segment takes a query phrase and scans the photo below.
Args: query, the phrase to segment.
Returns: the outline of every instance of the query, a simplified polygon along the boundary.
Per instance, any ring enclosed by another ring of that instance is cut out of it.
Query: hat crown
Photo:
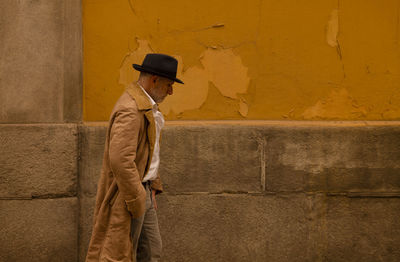
[[[134,69],[139,71],[148,73],[161,76],[177,82],[183,84],[183,82],[176,78],[177,69],[178,61],[174,58],[168,55],[156,53],[147,54],[142,63],[143,65],[133,64]]]
[[[178,63],[176,59],[170,56],[163,54],[158,54],[154,53],[152,54],[147,54],[143,61],[142,66],[144,68],[152,69],[153,71],[163,73],[168,75],[174,78],[176,77],[177,67]]]

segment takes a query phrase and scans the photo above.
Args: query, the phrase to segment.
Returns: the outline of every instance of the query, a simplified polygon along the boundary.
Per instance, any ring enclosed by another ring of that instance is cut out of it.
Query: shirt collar
[[[138,81],[137,84],[142,90],[149,99],[150,102],[153,108],[157,109],[157,105],[153,99],[152,98],[141,85]]]

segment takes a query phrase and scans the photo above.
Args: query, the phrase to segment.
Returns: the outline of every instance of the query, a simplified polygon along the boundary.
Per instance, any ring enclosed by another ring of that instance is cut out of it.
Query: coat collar
[[[150,148],[149,160],[151,162],[154,151],[155,144],[156,138],[156,128],[155,121],[152,110],[153,106],[149,98],[139,85],[136,82],[129,85],[126,90],[131,97],[135,100],[139,111],[140,110],[145,110],[144,114],[147,119],[149,123],[147,130],[147,136],[149,140]],[[146,174],[150,165],[147,165],[145,172]]]
[[[130,95],[131,97],[135,99],[137,106],[139,110],[147,110],[152,109],[152,105],[148,97],[136,82],[132,83],[126,88],[126,90]]]

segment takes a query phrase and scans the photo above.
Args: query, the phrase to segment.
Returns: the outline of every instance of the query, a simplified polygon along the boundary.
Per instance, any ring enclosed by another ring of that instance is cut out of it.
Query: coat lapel
[[[133,83],[128,86],[126,90],[135,100],[137,104],[138,108],[138,110],[144,111],[145,116],[149,124],[147,128],[147,137],[149,141],[150,149],[150,151],[148,163],[151,163],[152,158],[154,150],[156,137],[156,130],[155,121],[152,110],[152,105],[147,96],[143,91],[136,83]],[[145,173],[146,173],[150,165],[147,165],[147,167]]]
[[[139,110],[150,110],[152,109],[152,105],[147,96],[144,92],[136,83],[131,83],[126,89],[126,90],[130,95],[131,97],[135,99],[138,109]]]

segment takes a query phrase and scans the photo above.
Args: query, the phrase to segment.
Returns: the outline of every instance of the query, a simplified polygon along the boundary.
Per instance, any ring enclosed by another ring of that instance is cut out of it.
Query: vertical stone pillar
[[[77,196],[78,124],[81,120],[82,104],[82,49],[81,0],[65,0],[61,1],[43,0],[2,0],[0,5],[0,184],[0,261],[76,261],[78,246],[78,201]]]

